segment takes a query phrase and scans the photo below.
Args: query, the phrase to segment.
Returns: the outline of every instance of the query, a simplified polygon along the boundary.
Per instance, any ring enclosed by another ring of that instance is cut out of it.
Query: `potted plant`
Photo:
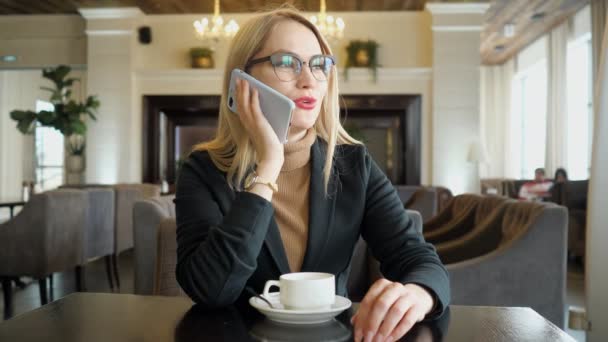
[[[346,48],[347,54],[347,59],[344,71],[345,79],[348,79],[348,69],[352,67],[363,67],[370,68],[373,74],[374,83],[377,79],[377,67],[379,66],[377,62],[377,53],[378,43],[373,40],[351,40]]]
[[[72,134],[67,140],[66,147],[67,145],[68,156],[66,159],[66,168],[69,172],[74,173],[79,173],[83,172],[85,168],[85,164],[84,153],[86,145],[84,136],[77,134]]]
[[[196,47],[190,49],[191,62],[192,68],[213,68],[214,66],[213,53],[213,49],[206,47]]]
[[[59,67],[43,69],[42,76],[53,83],[54,88],[46,87],[40,88],[51,93],[50,101],[54,107],[52,111],[43,110],[37,113],[30,110],[14,110],[10,112],[10,117],[17,122],[17,129],[24,134],[30,134],[34,132],[36,122],[41,125],[55,128],[66,137],[66,145],[69,155],[79,156],[82,160],[84,152],[84,136],[87,128],[84,120],[87,116],[96,121],[95,114],[100,104],[96,96],[88,96],[84,102],[78,102],[71,98],[73,84],[80,80],[75,78],[69,78],[68,75],[71,70],[70,66],[60,65]],[[84,168],[84,161],[81,160],[81,173]]]

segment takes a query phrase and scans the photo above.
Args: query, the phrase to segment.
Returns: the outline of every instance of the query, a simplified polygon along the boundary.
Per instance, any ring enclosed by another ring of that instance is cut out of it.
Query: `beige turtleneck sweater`
[[[309,189],[311,172],[310,167],[310,153],[311,147],[316,139],[315,129],[309,129],[302,140],[284,145],[285,158],[282,168],[277,180],[278,192],[273,195],[272,202],[275,212],[275,216],[288,260],[291,272],[300,272],[307,245],[309,217]]]

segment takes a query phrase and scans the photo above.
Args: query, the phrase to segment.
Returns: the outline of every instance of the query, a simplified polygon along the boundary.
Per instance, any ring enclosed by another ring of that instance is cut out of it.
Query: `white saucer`
[[[272,308],[264,301],[256,297],[252,297],[249,299],[249,303],[269,319],[276,322],[292,324],[316,324],[326,322],[332,319],[339,314],[350,307],[352,304],[350,300],[344,297],[336,295],[334,304],[329,309],[321,310],[288,310],[284,308],[279,299],[279,292],[275,292],[266,297],[272,304],[275,308]]]

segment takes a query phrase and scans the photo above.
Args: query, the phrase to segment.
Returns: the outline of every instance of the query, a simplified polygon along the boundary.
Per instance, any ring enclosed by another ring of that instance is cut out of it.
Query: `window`
[[[519,72],[514,76],[512,87],[511,139],[513,146],[512,164],[514,174],[523,179],[529,179],[534,178],[534,169],[545,166],[546,132],[547,117],[546,113],[547,91],[547,63],[545,58]]]
[[[591,34],[588,33],[573,41],[568,43],[567,54],[567,121],[566,128],[567,150],[566,168],[570,179],[588,179],[591,156],[593,110],[592,105],[592,91]]]
[[[40,185],[42,191],[44,191],[56,188],[63,183],[64,138],[62,134],[54,128],[37,125],[35,131],[35,147],[36,155],[35,166],[36,183]],[[36,103],[36,112],[43,110],[54,110],[53,105],[49,102],[37,100]]]

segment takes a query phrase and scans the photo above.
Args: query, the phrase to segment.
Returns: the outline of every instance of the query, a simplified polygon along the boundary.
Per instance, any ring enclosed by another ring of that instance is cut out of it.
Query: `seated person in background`
[[[535,176],[534,180],[530,182],[524,183],[520,189],[518,197],[523,200],[540,201],[551,196],[549,191],[554,184],[550,181],[545,179],[545,170],[542,168],[537,168],[535,171]]]
[[[554,182],[557,183],[566,183],[568,180],[568,176],[566,170],[563,168],[559,168],[555,171]]]

